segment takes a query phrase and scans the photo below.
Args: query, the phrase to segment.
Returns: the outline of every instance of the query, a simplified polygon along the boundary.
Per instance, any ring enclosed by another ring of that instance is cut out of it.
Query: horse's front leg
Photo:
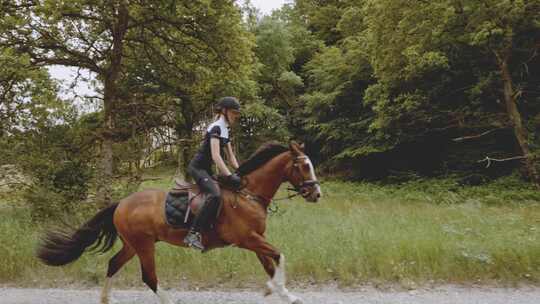
[[[259,234],[253,233],[249,240],[242,244],[241,247],[255,252],[265,270],[271,278],[271,280],[267,282],[267,290],[264,295],[269,295],[272,293],[276,293],[284,300],[291,304],[299,304],[303,303],[301,299],[291,294],[286,287],[285,259],[284,255],[279,252],[279,250],[267,242],[265,238]]]
[[[256,254],[260,262],[264,268],[266,272],[270,277],[271,278],[273,278],[275,273],[275,268],[273,259],[267,256],[260,254]],[[273,289],[268,286],[270,282],[268,280],[266,288],[264,292],[264,296],[268,296],[273,293]]]

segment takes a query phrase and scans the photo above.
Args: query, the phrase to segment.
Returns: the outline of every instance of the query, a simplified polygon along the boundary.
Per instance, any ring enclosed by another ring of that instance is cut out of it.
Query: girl
[[[234,188],[240,188],[241,184],[241,178],[236,174],[230,172],[222,158],[221,153],[223,150],[227,154],[227,158],[231,166],[236,170],[238,167],[238,163],[233,151],[229,136],[229,128],[236,123],[240,116],[240,104],[235,97],[224,97],[219,100],[217,106],[217,110],[219,114],[218,119],[209,126],[204,139],[198,151],[188,166],[188,172],[194,179],[202,192],[207,193],[207,198],[199,213],[195,218],[189,231],[184,239],[184,243],[191,247],[204,251],[200,233],[202,228],[207,228],[209,220],[216,215],[221,199],[219,189],[213,181],[211,177],[212,173],[211,165],[216,164],[219,171],[222,175],[226,176],[226,180],[229,185]]]

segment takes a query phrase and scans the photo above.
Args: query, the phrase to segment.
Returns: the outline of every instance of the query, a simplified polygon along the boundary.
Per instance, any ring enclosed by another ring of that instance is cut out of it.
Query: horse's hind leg
[[[135,250],[130,245],[123,241],[123,248],[110,259],[107,272],[107,276],[105,280],[105,284],[102,291],[101,298],[101,304],[108,304],[109,302],[110,292],[112,284],[112,278],[118,271],[123,266],[134,256]]]
[[[153,240],[151,241],[146,241],[138,246],[137,247],[137,254],[140,260],[142,276],[143,280],[147,285],[159,298],[161,304],[172,304],[172,302],[167,294],[164,290],[159,289],[155,266],[155,244]]]

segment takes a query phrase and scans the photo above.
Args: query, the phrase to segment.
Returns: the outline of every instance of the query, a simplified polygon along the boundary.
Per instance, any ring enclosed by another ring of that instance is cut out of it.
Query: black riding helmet
[[[240,111],[240,104],[236,97],[222,97],[218,102],[216,106],[217,110],[220,111],[223,109],[230,109]]]

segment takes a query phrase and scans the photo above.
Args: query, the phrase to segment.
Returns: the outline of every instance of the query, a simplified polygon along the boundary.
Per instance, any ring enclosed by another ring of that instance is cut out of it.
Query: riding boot
[[[201,232],[200,234],[202,228],[207,228],[210,217],[214,214],[215,215],[214,207],[215,201],[210,199],[205,202],[200,211],[196,216],[192,225],[188,233],[184,239],[184,243],[189,246],[202,251],[204,247],[202,243]]]
[[[187,245],[192,248],[200,250],[204,250],[204,247],[202,243],[202,237],[200,231],[201,231],[201,227],[204,221],[203,214],[204,207],[203,205],[203,210],[198,214],[197,214],[191,227],[183,241]]]
[[[201,251],[205,249],[202,243],[202,238],[200,232],[198,231],[193,227],[191,227],[188,233],[184,239],[183,242],[188,246]]]

